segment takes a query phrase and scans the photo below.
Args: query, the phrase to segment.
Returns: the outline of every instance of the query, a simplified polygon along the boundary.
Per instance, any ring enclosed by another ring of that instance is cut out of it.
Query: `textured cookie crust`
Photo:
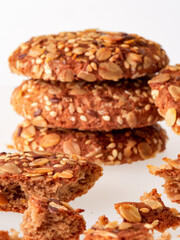
[[[85,229],[86,224],[83,217],[66,203],[51,199],[52,200],[48,200],[44,198],[37,197],[34,195],[29,198],[28,205],[28,209],[24,213],[23,217],[23,221],[21,224],[21,230],[24,235],[23,240],[54,240],[56,239],[61,240],[79,240],[79,235],[83,233]]]
[[[135,81],[122,80],[121,82],[88,83],[84,81],[80,82],[67,83],[55,82],[48,82],[36,80],[29,80],[24,82],[18,87],[14,91],[11,98],[11,102],[16,112],[32,122],[33,125],[43,127],[58,127],[70,129],[88,130],[97,131],[110,131],[114,129],[135,128],[149,126],[157,122],[161,117],[158,113],[156,107],[152,98],[150,88],[145,80],[140,79]]]
[[[28,153],[11,153],[13,154],[1,153],[0,157],[0,210],[5,211],[23,212],[27,207],[27,202],[29,197],[34,194],[38,196],[57,199],[61,201],[70,201],[81,195],[86,193],[94,184],[102,174],[102,168],[90,162],[87,162],[85,158],[74,155],[70,155],[59,153],[55,154],[45,153],[46,152],[40,153],[26,152]]]
[[[149,84],[152,90],[152,95],[155,101],[155,103],[159,110],[159,112],[165,119],[168,126],[172,127],[175,133],[179,134],[180,136],[180,65],[175,65],[177,66],[168,66],[164,69],[155,77],[151,80],[150,79]]]
[[[165,149],[167,137],[166,132],[158,125],[151,126],[142,128],[129,130],[130,129],[117,130],[110,132],[90,132],[86,131],[70,130],[43,128],[35,127],[27,120],[20,124],[17,128],[13,135],[13,140],[15,148],[20,151],[45,151],[54,153],[57,152],[63,152],[69,154],[75,154],[87,157],[89,161],[100,164],[111,165],[129,163],[154,157],[157,153],[162,151]]]
[[[158,231],[163,232],[169,228],[175,228],[179,226],[180,226],[180,213],[176,212],[165,206],[159,194],[158,194],[156,189],[153,189],[150,193],[146,193],[140,198],[141,202],[138,203],[134,202],[127,202],[119,203],[115,204],[115,208],[125,221],[135,223],[141,222],[143,223],[147,223],[152,225],[152,228],[156,229]]]
[[[152,235],[149,231],[149,226],[147,226],[141,223],[127,223],[123,222],[120,224],[117,222],[109,222],[108,218],[104,216],[101,216],[96,224],[92,226],[92,228],[85,231],[85,240],[152,240],[154,239]]]
[[[64,32],[57,35],[51,35],[35,37],[24,43],[16,50],[12,54],[9,58],[9,65],[12,72],[34,78],[34,79],[55,80],[66,82],[71,82],[75,80],[84,80],[90,82],[108,80],[118,81],[119,79],[126,78],[134,79],[138,77],[157,72],[168,64],[169,60],[166,54],[159,44],[145,39],[139,36],[134,34],[118,33],[102,32],[94,30],[85,30],[87,31],[75,32]]]
[[[172,160],[168,158],[164,158],[163,160],[168,164],[157,167],[150,165],[148,167],[151,174],[162,177],[165,179],[165,184],[163,185],[164,189],[164,191],[167,195],[168,198],[173,202],[179,203],[180,205],[180,156],[179,154],[177,160]]]

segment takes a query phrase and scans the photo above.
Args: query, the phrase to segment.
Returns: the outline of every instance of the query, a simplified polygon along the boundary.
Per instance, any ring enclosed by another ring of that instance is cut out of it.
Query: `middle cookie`
[[[59,127],[69,129],[89,130],[94,131],[110,131],[115,129],[132,128],[138,128],[155,124],[157,121],[161,120],[161,118],[157,111],[157,109],[151,96],[150,88],[144,78],[135,80],[123,80],[119,82],[89,83],[84,81],[80,82],[65,83],[57,82],[46,82],[39,80],[31,80],[25,81],[18,87],[14,91],[11,98],[11,103],[17,113],[30,121],[33,125],[41,127],[48,127],[55,128]]]

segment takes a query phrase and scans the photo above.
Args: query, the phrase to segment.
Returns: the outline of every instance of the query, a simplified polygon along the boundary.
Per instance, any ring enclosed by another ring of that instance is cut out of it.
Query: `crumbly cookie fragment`
[[[152,90],[152,94],[153,98],[155,101],[155,103],[159,109],[159,113],[164,117],[167,124],[170,128],[171,126],[174,131],[174,132],[180,135],[180,65],[175,65],[177,66],[167,66],[165,69],[161,70],[159,74],[151,80],[150,79],[149,84]]]
[[[165,206],[159,194],[158,194],[156,189],[153,189],[150,193],[146,193],[140,198],[141,202],[137,203],[133,202],[127,202],[119,203],[115,204],[115,208],[117,211],[123,218],[125,222],[140,223],[147,223],[152,225],[152,228],[156,229],[158,231],[163,232],[167,229],[172,227],[173,228],[180,226],[180,217],[179,213]]]
[[[179,203],[180,205],[180,156],[179,154],[177,160],[172,160],[168,158],[164,158],[163,160],[168,164],[157,167],[150,165],[148,166],[149,170],[150,173],[156,176],[159,176],[164,178],[165,180],[165,184],[163,185],[164,189],[164,191],[169,199],[173,202]]]
[[[27,207],[27,202],[29,197],[34,194],[38,196],[56,199],[67,202],[74,199],[79,196],[86,193],[92,187],[102,174],[102,169],[97,165],[86,161],[86,158],[60,153],[53,154],[44,152],[39,153],[31,152],[26,152],[24,153],[11,153],[13,154],[3,153],[0,154],[0,210],[5,211],[23,212]]]
[[[77,240],[79,239],[79,235],[83,233],[85,229],[85,222],[83,217],[66,203],[55,200],[54,199],[48,200],[45,198],[37,197],[34,195],[29,198],[28,204],[28,209],[24,213],[23,217],[23,221],[21,224],[21,229],[24,235],[23,239],[26,240],[53,240],[51,239],[66,240],[64,239],[71,240],[69,239]]]
[[[154,124],[162,118],[159,114],[152,98],[150,88],[147,83],[147,80],[137,79],[139,80],[133,81],[124,80],[117,82],[89,83],[84,81],[68,83],[56,82],[47,82],[40,80],[31,80],[25,81],[18,87],[14,91],[11,98],[11,103],[17,113],[32,122],[33,125],[40,127],[47,127],[85,130],[96,131],[110,131],[114,129],[133,128],[148,126]]]
[[[165,149],[167,137],[166,132],[157,124],[152,126],[136,129],[129,130],[129,129],[118,130],[106,133],[107,132],[93,132],[73,130],[53,129],[41,127],[41,128],[34,126],[27,120],[19,125],[13,135],[13,139],[15,148],[21,151],[34,151],[34,150],[51,152],[54,153],[59,151],[70,154],[75,154],[87,157],[89,161],[100,164],[107,165],[111,165],[129,163],[140,160],[143,160],[154,157],[157,153],[162,151]]]
[[[85,240],[152,240],[154,239],[152,235],[149,231],[150,229],[145,226],[147,225],[140,223],[127,223],[123,222],[120,224],[117,222],[110,222],[107,217],[103,216],[101,216],[96,224],[92,226],[92,228],[85,231]]]
[[[6,231],[0,231],[0,240],[11,240],[11,239],[8,232]]]
[[[152,41],[147,40],[135,34],[104,32],[96,30],[84,30],[86,31],[72,32],[63,32],[56,35],[50,35],[35,37],[26,42],[21,44],[12,54],[9,58],[9,65],[12,72],[34,78],[34,79],[53,80],[65,82],[71,82],[75,80],[84,80],[89,82],[109,80],[118,81],[119,79],[128,78],[134,79],[138,77],[157,72],[168,64],[169,60],[165,52],[160,45]]]
[[[23,240],[23,238],[21,238],[17,235],[19,235],[19,233],[13,229],[11,229],[11,235],[9,235],[8,231],[0,231],[0,240]]]

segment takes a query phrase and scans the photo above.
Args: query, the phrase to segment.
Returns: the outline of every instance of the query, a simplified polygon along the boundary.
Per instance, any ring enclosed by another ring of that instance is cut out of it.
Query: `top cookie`
[[[56,35],[46,35],[32,38],[28,41],[20,45],[12,54],[9,58],[9,65],[12,72],[37,79],[62,81],[63,82],[71,82],[74,80],[84,80],[89,82],[109,80],[117,81],[123,78],[129,78],[133,79],[153,73],[157,72],[168,64],[169,60],[165,52],[160,45],[152,41],[143,38],[135,34],[119,33],[103,32],[95,30],[84,30],[86,31],[72,32],[63,32]]]
[[[176,133],[180,135],[180,65],[175,65],[177,66],[168,66],[164,69],[155,77],[148,82],[152,90],[152,95],[155,101],[156,106],[159,108],[159,112],[165,119],[168,126],[172,127],[172,128],[175,132]]]

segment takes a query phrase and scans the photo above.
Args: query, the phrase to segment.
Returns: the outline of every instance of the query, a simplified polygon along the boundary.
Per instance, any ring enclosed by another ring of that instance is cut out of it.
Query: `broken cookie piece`
[[[150,230],[146,224],[140,223],[127,223],[123,222],[120,224],[117,222],[109,222],[108,218],[104,217],[106,216],[101,216],[96,224],[92,226],[92,228],[86,231],[85,234],[85,240],[152,240],[154,239],[151,233],[149,232]]]
[[[60,153],[52,154],[44,152],[39,153],[31,152],[24,153],[14,153],[10,154],[6,153],[0,153],[0,210],[3,211],[23,212],[27,207],[27,202],[29,197],[34,194],[38,196],[56,199],[67,202],[86,193],[92,187],[102,174],[102,168],[95,164],[86,161],[86,158],[80,157],[76,155],[69,155]]]
[[[157,167],[150,165],[148,167],[151,174],[162,177],[165,179],[164,190],[165,193],[169,199],[173,202],[179,203],[180,205],[180,155],[179,153],[177,160],[172,160],[168,158],[164,158],[163,160],[168,164]]]
[[[0,240],[24,240],[18,236],[20,234],[18,232],[13,229],[11,229],[11,235],[9,235],[8,231],[0,231]]]
[[[83,233],[85,229],[85,222],[82,216],[78,212],[73,209],[66,203],[51,199],[50,201],[45,198],[40,198],[35,196],[31,196],[28,202],[28,209],[24,212],[23,221],[21,224],[21,229],[24,235],[23,240],[51,240],[55,239],[62,240],[68,239],[77,240],[79,239],[79,235]]]
[[[159,194],[158,194],[156,189],[154,189],[149,193],[144,193],[144,195],[140,198],[142,202],[135,203],[137,202],[124,202],[115,204],[115,208],[120,215],[121,215],[125,222],[138,223],[146,223],[151,224],[153,228],[160,232],[164,232],[167,229],[172,227],[173,228],[180,226],[180,218],[179,213],[165,206]]]

